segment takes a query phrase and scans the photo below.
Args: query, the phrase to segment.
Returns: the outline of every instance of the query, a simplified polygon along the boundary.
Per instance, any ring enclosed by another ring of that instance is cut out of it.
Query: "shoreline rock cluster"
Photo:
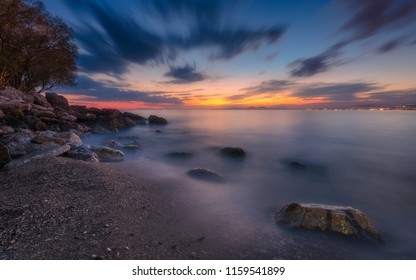
[[[152,115],[147,119],[141,116],[127,112],[122,112],[116,109],[101,109],[70,105],[68,101],[64,96],[49,92],[44,95],[37,93],[25,93],[10,87],[0,91],[0,170],[3,168],[7,169],[16,167],[34,160],[50,156],[65,156],[92,162],[105,161],[116,161],[123,160],[124,154],[119,148],[129,148],[133,149],[138,148],[137,142],[126,143],[118,147],[116,143],[105,143],[101,146],[89,146],[82,143],[81,137],[90,133],[110,133],[138,125],[167,125],[166,119]]]

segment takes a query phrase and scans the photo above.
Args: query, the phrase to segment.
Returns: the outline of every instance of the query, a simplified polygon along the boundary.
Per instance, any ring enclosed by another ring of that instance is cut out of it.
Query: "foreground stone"
[[[40,151],[36,151],[32,153],[28,154],[10,162],[3,167],[7,170],[11,170],[21,166],[23,166],[34,161],[43,159],[47,158],[56,157],[61,155],[70,150],[70,146],[68,145],[63,145],[51,149]]]
[[[81,145],[75,145],[71,144],[71,149],[64,154],[65,157],[71,158],[88,162],[99,162],[99,159],[97,154],[89,149],[88,147]]]
[[[240,159],[245,158],[246,154],[244,150],[242,148],[238,147],[226,147],[221,149],[221,154],[228,157],[232,158],[236,158]]]
[[[100,161],[107,162],[121,161],[124,160],[124,154],[122,151],[102,146],[91,146],[90,150],[94,152],[97,156]]]
[[[189,176],[196,179],[210,182],[215,183],[223,183],[225,182],[225,178],[213,171],[206,169],[200,168],[196,168],[188,171],[187,174]]]
[[[292,203],[285,206],[274,215],[274,222],[277,224],[281,224],[296,228],[300,228],[328,232],[332,232],[340,234],[360,240],[376,243],[382,242],[382,239],[379,233],[371,224],[368,219],[360,210],[351,207],[314,204]]]

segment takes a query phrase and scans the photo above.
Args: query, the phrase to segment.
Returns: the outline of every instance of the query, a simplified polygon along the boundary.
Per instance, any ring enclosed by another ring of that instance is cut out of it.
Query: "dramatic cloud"
[[[165,74],[166,77],[170,77],[174,79],[175,80],[168,81],[167,83],[175,84],[179,84],[190,83],[204,80],[205,76],[201,73],[196,72],[196,67],[195,63],[193,66],[187,64],[182,67],[180,67],[170,66],[170,70],[166,73]]]
[[[131,14],[115,8],[106,2],[73,0],[65,0],[67,6],[75,13],[80,14],[76,26],[76,37],[79,42],[82,52],[79,62],[82,70],[86,72],[99,72],[117,75],[127,72],[129,63],[146,64],[150,62],[163,63],[174,61],[180,51],[184,51],[196,49],[208,49],[208,56],[211,60],[222,59],[230,59],[247,51],[255,51],[263,45],[274,43],[285,33],[286,27],[279,25],[261,28],[238,26],[232,27],[224,23],[235,5],[228,5],[222,1],[185,1],[181,0],[149,1],[132,2],[142,15],[151,18],[155,22],[151,25],[144,25],[142,20],[135,18]]]
[[[298,77],[304,77],[311,76],[326,71],[337,65],[341,65],[337,61],[345,47],[358,41],[370,38],[388,29],[402,30],[407,27],[409,23],[416,24],[416,2],[412,0],[343,0],[338,2],[345,4],[349,11],[351,11],[352,16],[343,26],[339,31],[344,34],[344,38],[339,42],[320,54],[312,57],[298,59],[289,64],[290,72],[291,76]],[[384,53],[392,50],[402,45],[402,39],[396,39],[386,43],[376,50],[379,53]]]
[[[310,84],[301,88],[296,90],[293,95],[304,99],[308,99],[323,98],[327,100],[336,101],[349,101],[357,99],[357,94],[367,93],[376,89],[380,89],[380,86],[370,83],[342,83],[338,84]]]
[[[350,38],[350,40],[362,40],[371,37],[386,28],[400,28],[411,22],[415,22],[416,4],[415,0],[368,0],[364,1],[360,0],[345,0],[353,15],[345,24],[340,31],[350,31],[354,34]]]
[[[341,44],[337,44],[331,47],[324,52],[316,56],[308,58],[304,58],[298,59],[289,64],[290,71],[291,77],[306,77],[314,75],[323,72],[327,71],[332,66],[341,64],[339,57],[341,54],[341,49],[345,46],[342,42]]]
[[[142,91],[126,90],[122,88],[128,85],[111,81],[105,80],[96,81],[86,76],[82,75],[78,79],[78,84],[76,88],[60,91],[63,93],[67,93],[73,95],[89,96],[84,99],[88,101],[137,101],[148,103],[157,103],[180,104],[182,103],[180,99],[176,97],[170,97],[168,92],[154,91],[148,92]]]

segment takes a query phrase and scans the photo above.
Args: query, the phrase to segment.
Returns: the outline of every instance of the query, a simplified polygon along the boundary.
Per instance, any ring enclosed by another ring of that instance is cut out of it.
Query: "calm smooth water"
[[[155,166],[155,175],[168,179],[177,180],[191,189],[197,190],[193,198],[205,217],[238,220],[234,225],[237,231],[255,235],[259,228],[281,237],[277,247],[288,246],[296,247],[293,243],[305,243],[297,251],[309,246],[311,240],[331,256],[331,250],[345,250],[348,258],[416,258],[416,111],[276,111],[200,110],[194,111],[135,111],[142,116],[153,114],[167,118],[170,124],[163,127],[136,127],[120,134],[127,135],[138,135],[142,150],[126,155],[133,165],[135,161],[145,161]],[[380,248],[370,247],[365,249],[360,245],[324,237],[308,232],[299,237],[289,238],[292,233],[286,233],[271,223],[272,217],[276,210],[289,202],[306,202],[350,206],[362,210],[379,230],[384,238],[386,244]],[[221,185],[201,182],[187,177],[185,172],[196,167],[208,168],[221,174],[227,179],[227,184]],[[248,153],[245,160],[236,162],[220,156],[218,150],[225,146],[241,147]],[[193,152],[193,157],[188,160],[169,159],[165,155],[170,152]],[[291,170],[288,166],[289,161],[298,161],[310,167],[304,172]],[[114,134],[89,138],[89,142],[115,138]],[[305,254],[296,257],[303,258],[315,257]],[[159,128],[163,133],[154,133]],[[334,258],[341,257],[335,253]]]

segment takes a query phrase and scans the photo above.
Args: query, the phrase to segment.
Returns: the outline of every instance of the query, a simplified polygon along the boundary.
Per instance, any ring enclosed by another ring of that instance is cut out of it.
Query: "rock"
[[[48,103],[54,107],[61,108],[65,108],[69,107],[69,105],[68,101],[64,96],[56,94],[57,93],[47,93],[46,92],[45,97]]]
[[[62,133],[58,133],[54,136],[57,138],[60,138],[65,140],[66,142],[75,143],[82,143],[82,141],[79,136],[74,133],[70,132],[60,132]]]
[[[97,155],[99,160],[102,161],[107,162],[120,161],[124,160],[124,154],[122,151],[114,149],[108,147],[100,146],[92,146],[91,149],[91,151],[95,152]]]
[[[2,110],[0,110],[0,119],[1,121],[4,117],[4,114]]]
[[[12,160],[8,150],[7,146],[1,143],[0,144],[0,169],[2,169],[4,165],[5,165],[11,161]]]
[[[155,115],[150,115],[148,119],[149,123],[149,125],[166,125],[168,123],[167,120],[162,117],[159,117]]]
[[[10,87],[6,87],[4,90],[0,90],[0,96],[2,96],[7,98],[10,100],[19,100],[23,101],[24,99],[26,94],[14,88]]]
[[[32,122],[30,126],[31,129],[35,131],[42,131],[47,130],[47,127],[45,123],[40,120],[35,120],[37,121]]]
[[[107,140],[109,141],[105,141],[101,142],[101,145],[106,146],[112,148],[123,149],[134,150],[138,150],[141,148],[139,144],[136,142],[135,142],[124,144],[114,140]]]
[[[238,147],[225,147],[220,150],[222,155],[232,158],[245,158],[246,154],[244,150],[242,148]]]
[[[41,106],[45,108],[50,108],[51,106],[51,104],[47,101],[46,97],[38,93],[33,93],[32,95],[34,98],[33,104]]]
[[[57,115],[51,111],[41,111],[41,112],[34,114],[37,116],[35,117],[41,118],[43,117],[52,119],[56,119],[57,117]]]
[[[378,243],[383,241],[379,233],[370,223],[367,217],[360,211],[351,207],[314,204],[304,204],[292,203],[285,206],[274,215],[274,222],[277,224],[281,224],[296,228],[301,228],[313,230],[318,230],[326,232],[332,232],[355,238],[356,239]]]
[[[18,132],[8,134],[3,136],[0,140],[0,142],[4,144],[8,147],[10,155],[12,158],[16,158],[31,152],[35,149],[31,146],[31,139],[35,136],[33,132],[29,130],[23,130]]]
[[[168,156],[166,157],[181,159],[188,159],[192,158],[192,153],[188,152],[171,152],[165,155]]]
[[[201,168],[194,168],[196,169],[192,169],[187,172],[187,175],[193,178],[197,179],[214,183],[224,183],[225,181],[224,177],[213,171],[207,169]]]
[[[160,130],[154,130],[156,131],[154,132],[159,134],[163,132]]]
[[[53,137],[50,137],[39,134],[40,135],[37,135],[33,138],[31,140],[32,143],[41,144],[42,144],[46,143],[51,142],[61,145],[65,144],[67,142],[65,139]]]
[[[71,149],[63,155],[66,157],[85,161],[90,162],[99,162],[99,160],[97,154],[92,151],[86,146],[78,145],[80,146],[75,145],[71,145]]]
[[[123,115],[125,117],[127,117],[135,122],[136,125],[146,125],[145,118],[143,117],[142,116],[127,112],[124,112]]]
[[[0,126],[0,130],[5,134],[15,133],[14,132],[16,131],[12,128],[14,127],[8,126]]]
[[[24,114],[22,110],[18,109],[13,109],[9,111],[9,114],[13,117],[20,121],[23,120],[25,115]]]
[[[70,150],[70,146],[68,145],[64,145],[46,150],[40,151],[36,151],[26,155],[18,159],[11,161],[3,167],[7,170],[15,169],[15,168],[23,166],[31,162],[42,159],[60,156],[61,155]]]
[[[308,167],[304,164],[294,161],[293,161],[289,163],[289,167],[294,170],[306,170],[307,168]]]
[[[5,123],[15,128],[26,128],[29,126],[22,121],[9,114],[7,114],[4,118]]]

